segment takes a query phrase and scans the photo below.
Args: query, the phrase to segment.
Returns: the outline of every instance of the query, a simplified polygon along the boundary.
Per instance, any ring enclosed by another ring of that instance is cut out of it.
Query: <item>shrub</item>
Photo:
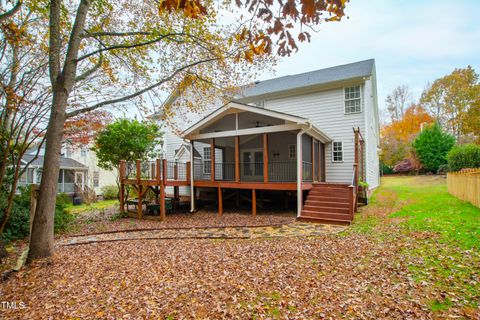
[[[117,199],[118,197],[119,190],[117,186],[113,185],[109,185],[101,188],[102,194],[104,199],[106,200],[110,200]]]
[[[457,145],[453,147],[447,155],[448,167],[449,171],[458,171],[464,168],[480,168],[480,145],[470,144],[464,145]]]
[[[29,232],[30,202],[30,196],[31,192],[29,187],[27,188],[22,188],[20,194],[15,196],[11,215],[6,225],[2,236],[5,240],[9,241],[18,239],[22,239],[28,236]],[[55,232],[63,232],[74,218],[73,215],[66,213],[65,209],[67,204],[71,202],[69,197],[65,195],[58,195],[57,197],[55,213],[54,226]]]
[[[383,162],[381,162],[380,165],[382,174],[393,174],[394,172],[392,167],[387,165]]]
[[[424,169],[431,172],[436,172],[441,165],[447,163],[446,155],[455,144],[455,138],[451,135],[442,131],[441,127],[437,124],[433,124],[433,125],[426,127],[415,139],[413,143],[413,147]]]

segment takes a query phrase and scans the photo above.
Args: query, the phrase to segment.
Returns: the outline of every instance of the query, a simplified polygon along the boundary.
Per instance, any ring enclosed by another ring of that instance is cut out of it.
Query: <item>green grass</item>
[[[448,193],[445,178],[434,176],[420,176],[418,177],[388,177],[382,179],[382,184],[371,199],[371,203],[362,214],[358,214],[350,231],[365,234],[379,241],[387,240],[413,242],[414,245],[407,246],[402,250],[398,259],[406,264],[415,281],[427,284],[432,295],[428,298],[427,304],[432,312],[444,312],[458,304],[463,307],[477,308],[479,304],[480,286],[476,278],[472,276],[480,273],[480,209],[467,202],[458,199]],[[395,236],[391,230],[399,230]],[[397,226],[392,229],[391,225]]]
[[[458,199],[448,193],[444,177],[425,177],[425,179],[420,179],[416,177],[390,177],[383,180],[384,185],[383,188],[390,190],[396,193],[399,200],[406,203],[400,210],[394,213],[391,217],[406,217],[410,218],[403,224],[408,231],[431,231],[439,234],[442,242],[457,246],[463,249],[480,249],[480,209],[469,203]]]
[[[71,204],[67,205],[66,211],[71,214],[77,214],[88,211],[93,210],[100,210],[108,208],[113,206],[118,205],[118,200],[104,200],[89,204],[91,205],[84,204],[75,206]]]

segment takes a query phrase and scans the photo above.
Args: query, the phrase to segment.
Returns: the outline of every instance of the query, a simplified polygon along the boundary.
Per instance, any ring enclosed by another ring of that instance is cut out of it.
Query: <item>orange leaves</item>
[[[182,11],[186,17],[193,18],[199,18],[203,16],[207,15],[207,10],[205,6],[198,0],[162,0],[159,5],[159,9],[165,11],[169,12],[178,11]]]

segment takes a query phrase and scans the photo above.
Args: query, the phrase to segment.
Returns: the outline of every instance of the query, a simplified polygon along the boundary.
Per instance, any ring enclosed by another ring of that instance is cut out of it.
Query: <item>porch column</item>
[[[312,141],[311,146],[311,153],[312,171],[312,183],[314,182],[316,177],[315,176],[315,158],[314,154],[315,150],[315,140],[312,136],[311,138]]]
[[[297,217],[300,217],[301,211],[302,211],[303,193],[302,187],[303,177],[302,148],[302,137],[305,131],[301,130],[297,135]]]
[[[211,166],[211,181],[215,181],[215,140],[213,137],[210,141]]]
[[[237,184],[240,180],[240,165],[239,156],[240,158],[239,149],[239,142],[240,138],[241,137],[237,136],[235,138],[235,182],[237,182]]]
[[[194,213],[195,207],[195,202],[194,183],[194,166],[195,168],[194,159],[194,142],[195,141],[191,140],[190,145],[190,189],[191,203],[191,207],[190,211]]]
[[[264,183],[268,183],[268,135],[269,134],[265,133],[263,135],[263,169]]]

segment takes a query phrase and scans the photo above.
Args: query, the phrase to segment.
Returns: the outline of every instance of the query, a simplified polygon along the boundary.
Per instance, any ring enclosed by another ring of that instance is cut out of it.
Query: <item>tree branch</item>
[[[100,53],[107,51],[119,49],[128,49],[140,47],[152,44],[160,41],[171,36],[185,35],[182,33],[173,33],[164,35],[149,41],[132,44],[123,44],[115,45],[96,50],[92,52],[82,56],[77,59],[77,63],[85,59]]]
[[[82,36],[83,38],[108,37],[120,37],[133,36],[144,35],[146,36],[155,34],[153,32],[143,31],[122,32],[94,32],[92,33],[87,30],[83,30],[87,33]]]
[[[21,0],[19,0],[12,9],[1,14],[0,15],[0,23],[1,23],[15,14],[19,11],[23,3],[23,1]]]
[[[51,0],[50,5],[49,40],[49,70],[52,87],[55,91],[58,76],[60,73],[60,53],[61,49],[60,30],[60,24],[61,0]]]
[[[91,106],[69,112],[67,114],[67,118],[73,117],[83,113],[89,112],[102,107],[126,101],[139,96],[161,85],[166,82],[171,80],[179,73],[194,66],[220,59],[218,58],[211,58],[209,59],[201,60],[182,67],[176,70],[169,76],[155,83],[136,92],[122,97],[101,102]]]
[[[76,77],[75,82],[79,82],[84,80],[86,79],[93,74],[102,66],[103,60],[103,54],[100,54],[100,56],[96,64],[91,68],[87,70],[78,76]]]

